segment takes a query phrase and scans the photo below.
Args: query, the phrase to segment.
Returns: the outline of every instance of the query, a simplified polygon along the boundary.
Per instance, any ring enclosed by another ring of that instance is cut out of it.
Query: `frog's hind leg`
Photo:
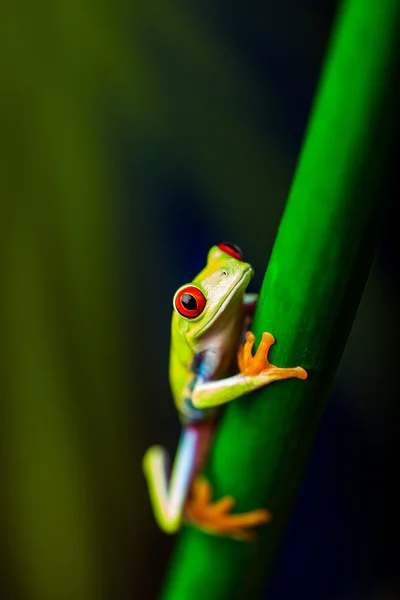
[[[146,453],[143,460],[143,469],[148,482],[149,493],[155,518],[159,526],[167,533],[175,533],[181,525],[183,509],[193,477],[197,467],[197,460],[199,449],[199,432],[193,428],[187,428],[182,433],[170,478],[168,474],[169,468],[169,459],[166,450],[160,446],[152,446]]]
[[[265,509],[257,509],[246,513],[236,514],[230,513],[235,504],[235,500],[230,496],[226,496],[212,503],[212,490],[211,486],[204,477],[200,476],[194,480],[191,490],[191,494],[185,506],[185,516],[186,520],[198,528],[208,533],[250,542],[256,539],[255,527],[265,524],[271,521],[272,517],[271,513]]]

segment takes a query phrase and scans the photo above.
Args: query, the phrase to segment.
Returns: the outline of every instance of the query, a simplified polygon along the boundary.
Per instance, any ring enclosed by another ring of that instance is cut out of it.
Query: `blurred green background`
[[[224,240],[237,241],[256,270],[251,292],[259,289],[290,184],[336,8],[335,1],[231,2],[95,2],[90,0],[49,2],[5,1],[0,25],[1,187],[1,296],[0,512],[1,542],[0,598],[41,600],[156,599],[173,543],[154,524],[141,470],[141,458],[148,445],[158,442],[174,452],[180,430],[167,381],[171,300],[175,290],[202,269],[209,246]],[[395,387],[399,288],[395,278],[398,243],[393,207],[387,218],[381,245],[338,375],[337,381],[278,564],[270,599],[293,599],[384,598],[398,587],[398,493],[395,487],[399,451]],[[396,169],[394,157],[382,181],[382,197],[390,197]]]

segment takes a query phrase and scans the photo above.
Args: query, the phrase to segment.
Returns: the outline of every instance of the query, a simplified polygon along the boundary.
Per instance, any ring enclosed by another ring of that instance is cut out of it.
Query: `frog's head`
[[[212,327],[224,319],[233,316],[238,309],[238,305],[242,302],[243,294],[253,275],[253,270],[250,264],[243,261],[243,253],[236,244],[226,242],[212,247],[208,254],[207,265],[194,279],[192,283],[180,287],[174,295],[173,304],[176,314],[174,318],[179,330],[188,338],[199,339]]]

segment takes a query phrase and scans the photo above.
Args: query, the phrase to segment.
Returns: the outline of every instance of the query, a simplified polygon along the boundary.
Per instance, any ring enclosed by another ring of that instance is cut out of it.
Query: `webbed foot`
[[[208,481],[203,477],[197,477],[192,486],[191,495],[185,506],[185,519],[200,529],[208,533],[232,538],[237,540],[250,542],[256,540],[256,534],[253,529],[258,526],[270,522],[272,518],[271,513],[263,508],[240,514],[233,514],[230,512],[236,501],[230,496],[226,496],[214,502],[211,501],[212,495],[212,488]]]
[[[269,363],[268,356],[271,346],[275,343],[275,339],[272,334],[265,332],[262,335],[262,339],[254,356],[252,352],[255,341],[255,337],[253,333],[249,331],[246,334],[246,342],[239,348],[237,357],[240,374],[254,376],[262,375],[268,378],[272,381],[294,378],[307,379],[307,372],[300,366],[293,368],[281,368]]]

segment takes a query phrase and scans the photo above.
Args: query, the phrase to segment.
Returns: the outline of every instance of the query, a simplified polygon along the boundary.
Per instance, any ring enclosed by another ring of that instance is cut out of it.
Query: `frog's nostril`
[[[227,276],[227,271],[226,270],[222,270],[222,274],[223,276]]]

